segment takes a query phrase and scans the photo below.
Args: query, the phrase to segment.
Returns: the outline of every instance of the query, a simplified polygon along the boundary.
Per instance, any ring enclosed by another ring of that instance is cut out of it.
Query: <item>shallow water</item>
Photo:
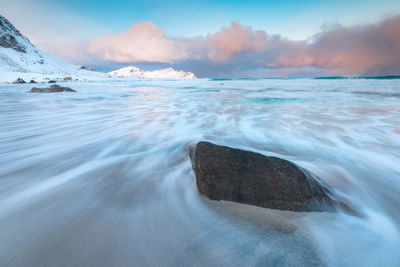
[[[341,80],[275,79],[268,80],[178,81],[148,81],[101,83],[67,83],[78,93],[30,94],[30,85],[0,85],[0,266],[272,266],[400,266],[400,80]],[[189,147],[201,139],[288,159],[312,171],[333,188],[342,199],[350,202],[362,216],[358,217],[345,213],[300,213],[265,209],[227,202],[213,202],[199,195],[187,153]]]

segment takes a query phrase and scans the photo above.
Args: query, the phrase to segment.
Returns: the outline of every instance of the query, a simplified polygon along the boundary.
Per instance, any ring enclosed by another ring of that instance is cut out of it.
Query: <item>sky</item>
[[[378,1],[374,0],[354,1],[334,0],[321,1],[311,0],[297,1],[291,0],[269,1],[223,1],[219,0],[191,1],[172,0],[168,1],[85,0],[0,0],[0,12],[39,48],[55,57],[72,63],[93,66],[100,71],[109,71],[120,67],[134,65],[146,69],[172,67],[194,72],[198,77],[287,77],[346,75],[400,75],[400,1],[385,0]]]

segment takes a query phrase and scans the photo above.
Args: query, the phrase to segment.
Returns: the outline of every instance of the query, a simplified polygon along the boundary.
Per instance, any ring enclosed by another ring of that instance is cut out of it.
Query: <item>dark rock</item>
[[[76,92],[76,91],[68,87],[64,87],[57,85],[53,85],[48,88],[32,88],[30,92],[33,93],[46,93],[63,92]]]
[[[38,83],[36,81],[32,80],[31,79],[29,83]]]
[[[213,144],[208,142],[199,142],[193,151],[190,153],[199,192],[207,196],[213,200],[226,200],[268,208],[284,210],[299,211],[332,211],[336,210],[336,201],[334,200],[332,190],[317,177],[309,172],[286,160],[275,157],[269,157],[256,153]]]
[[[14,50],[19,52],[26,53],[26,47],[16,39],[24,38],[29,42],[26,38],[21,35],[21,34],[7,19],[0,15],[0,47],[9,48],[14,49]]]
[[[57,85],[52,85],[51,87],[50,85],[49,92],[76,92],[76,91],[68,87],[64,87]]]
[[[15,84],[20,84],[27,83],[21,78],[17,78],[16,80],[11,83]]]
[[[48,83],[56,83],[56,80],[49,80]]]
[[[36,87],[32,88],[30,92],[33,93],[42,93],[46,92],[46,89],[38,88],[34,88]]]
[[[19,52],[27,53],[24,47],[19,44],[15,37],[9,34],[4,34],[0,36],[0,47],[11,48]]]

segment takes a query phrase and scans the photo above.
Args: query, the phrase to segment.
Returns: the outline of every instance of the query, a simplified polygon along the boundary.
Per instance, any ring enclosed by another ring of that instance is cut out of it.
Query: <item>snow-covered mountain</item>
[[[126,67],[113,71],[109,72],[109,74],[121,77],[137,77],[155,79],[173,79],[182,80],[180,79],[187,80],[196,79],[196,77],[193,73],[180,70],[176,70],[172,68],[171,67],[159,70],[149,71],[142,70],[136,67],[132,66],[128,67]]]
[[[183,80],[197,79],[193,73],[169,68],[152,71],[145,71],[135,67],[128,67],[107,73],[96,72],[85,69],[81,69],[81,66],[66,63],[55,59],[43,52],[39,50],[23,35],[4,17],[0,15],[0,83],[11,82],[19,78],[28,81],[33,80],[39,82],[50,80],[61,80],[68,77],[68,80],[86,80],[95,81],[114,80],[138,78],[178,80]]]
[[[82,69],[79,66],[62,62],[51,57],[39,50],[23,35],[4,17],[0,15],[0,82],[9,82],[16,79],[18,77],[28,80],[33,79],[40,81],[48,79],[62,78],[68,76],[72,77],[74,79],[96,79],[108,77],[103,73],[96,73]]]

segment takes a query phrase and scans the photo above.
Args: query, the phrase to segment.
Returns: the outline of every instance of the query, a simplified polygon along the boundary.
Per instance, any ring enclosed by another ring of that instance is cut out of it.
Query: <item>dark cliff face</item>
[[[37,65],[41,65],[48,64],[43,54],[18,30],[7,20],[4,16],[0,15],[0,64],[4,67],[8,68],[9,71],[24,72],[37,72],[38,70]]]
[[[21,41],[31,44],[29,40],[18,31],[6,18],[0,15],[0,47],[9,48],[14,49],[14,50],[19,52],[26,53],[26,47]]]

